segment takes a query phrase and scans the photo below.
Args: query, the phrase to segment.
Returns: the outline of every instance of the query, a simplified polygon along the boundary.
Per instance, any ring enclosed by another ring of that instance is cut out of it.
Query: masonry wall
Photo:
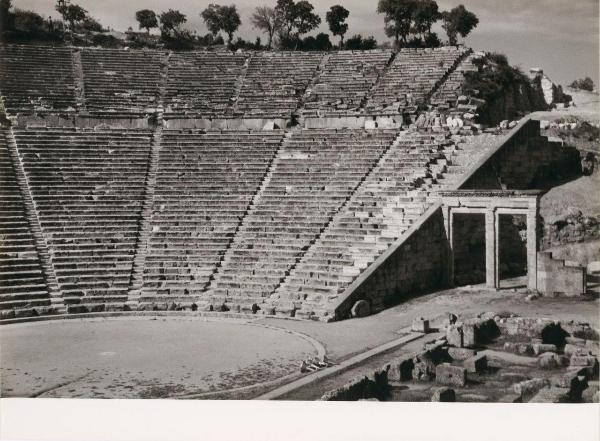
[[[337,319],[347,318],[354,302],[360,299],[368,300],[372,312],[379,311],[413,294],[439,288],[445,285],[446,272],[447,250],[448,243],[444,227],[442,211],[439,207],[415,229],[411,235],[390,250],[387,258],[382,258],[375,263],[381,262],[370,275],[366,276],[356,290],[336,308],[335,315]]]
[[[585,294],[586,284],[586,271],[584,267],[576,266],[566,266],[564,260],[557,259],[553,259],[551,252],[539,252],[537,262],[537,287],[539,292],[546,296],[552,297],[561,295],[568,296],[577,296]]]
[[[549,142],[547,138],[540,135],[539,121],[527,120],[518,131],[511,136],[468,180],[461,185],[460,189],[543,189],[548,188],[565,179],[582,174],[579,155],[576,149],[568,147],[563,147],[560,143]]]

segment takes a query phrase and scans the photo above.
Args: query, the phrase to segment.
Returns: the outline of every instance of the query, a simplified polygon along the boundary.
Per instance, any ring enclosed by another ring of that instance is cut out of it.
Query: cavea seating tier
[[[281,143],[283,136],[282,131],[258,132],[226,132],[168,131],[163,133],[154,197],[151,233],[145,262],[142,301],[172,300],[187,301],[197,301],[223,257],[265,175],[270,162]]]
[[[433,93],[438,85],[468,51],[467,49],[454,47],[446,47],[437,49],[402,49],[396,54],[392,63],[377,83],[366,105],[366,111],[375,114],[413,113],[428,100],[429,95]]]
[[[155,51],[127,51],[116,49],[82,49],[81,54],[81,60],[86,110],[91,113],[118,112],[128,111],[134,113],[142,112],[157,106],[159,90],[161,79],[161,66],[165,57],[163,53]]]
[[[72,57],[72,52],[70,48],[37,46],[13,45],[0,45],[0,92],[6,111],[12,114],[57,111],[74,111],[76,107],[75,92],[75,84]]]
[[[414,113],[430,96],[467,51],[463,48],[447,47],[432,49],[403,49],[396,53],[388,50],[315,52],[286,51],[270,52],[188,51],[145,50],[0,45],[3,62],[0,66],[0,89],[8,114],[37,114],[46,112],[71,112],[108,117],[141,116],[151,114],[162,105],[166,119],[218,118],[289,119],[294,113],[306,116],[384,115]]]
[[[25,205],[6,141],[6,129],[0,126],[0,296],[0,310],[17,310],[40,307],[46,307],[50,305],[49,293],[47,288],[31,228],[27,220]]]
[[[236,86],[241,77],[248,56],[242,54],[203,52],[191,52],[189,53],[173,53],[169,59],[169,64],[168,76],[165,88],[165,118],[206,117],[224,116],[231,114],[233,102],[236,96]]]
[[[353,191],[390,145],[395,136],[395,131],[335,130],[311,130],[305,129],[293,133],[284,143],[270,169],[264,186],[260,190],[224,258],[209,288],[208,294],[212,303],[229,302],[248,309],[253,303],[262,303],[278,286],[289,269],[311,245],[336,213],[348,199]]]
[[[389,63],[393,53],[392,51],[383,50],[366,52],[360,51],[339,51],[325,56],[324,64],[318,73],[314,83],[305,97],[302,112],[304,116],[334,116],[339,114],[344,115],[359,111],[364,104],[365,99]]]
[[[53,128],[41,129],[15,130],[15,138],[44,236],[50,249],[57,281],[66,303],[89,303],[122,302],[126,300],[136,242],[150,149],[151,132],[147,130],[93,130]]]

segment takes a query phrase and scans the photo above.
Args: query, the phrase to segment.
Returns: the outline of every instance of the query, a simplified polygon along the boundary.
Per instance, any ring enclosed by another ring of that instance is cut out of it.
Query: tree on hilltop
[[[186,22],[187,20],[186,16],[177,10],[169,9],[167,12],[163,12],[159,15],[160,25],[161,34],[165,35],[169,35],[174,32],[179,30],[180,26]]]
[[[417,0],[379,0],[377,8],[377,13],[384,14],[384,21],[385,25],[384,29],[387,36],[393,39],[397,47],[402,42],[405,46],[412,29],[414,29],[413,22],[413,14],[416,8]]]
[[[430,35],[433,24],[439,20],[442,16],[439,10],[437,2],[434,0],[419,0],[421,1],[416,1],[412,13],[413,22],[411,30],[412,34],[419,35],[424,42]]]
[[[314,10],[314,6],[306,0],[303,0],[295,4],[295,17],[294,26],[296,29],[296,37],[299,38],[303,34],[307,33],[318,27],[321,22],[321,18],[317,15],[312,12]]]
[[[278,15],[281,22],[281,33],[280,38],[284,47],[289,46],[296,47],[302,35],[307,33],[318,27],[321,22],[321,18],[313,12],[314,7],[308,0],[302,0],[296,3],[292,0],[278,0],[275,10]]]
[[[148,34],[152,28],[158,28],[158,19],[156,13],[153,11],[148,9],[144,9],[136,12],[135,17],[139,24],[139,29],[146,29]]]
[[[225,6],[214,4],[210,4],[200,15],[215,38],[221,30],[227,34],[228,38],[228,43],[231,44],[234,34],[241,24],[241,19],[235,5]]]
[[[464,38],[478,25],[479,21],[476,15],[468,10],[462,4],[448,11],[442,12],[442,18],[443,22],[442,27],[446,31],[450,45],[457,45],[457,34]]]
[[[326,14],[326,20],[333,35],[337,35],[340,36],[340,48],[344,47],[343,46],[344,40],[344,35],[348,29],[348,25],[345,21],[349,15],[349,11],[340,5],[333,5],[330,9]]]
[[[81,22],[85,20],[87,16],[87,10],[76,4],[72,4],[67,0],[58,0],[55,8],[62,16],[64,21],[68,22],[72,31],[76,24]]]
[[[251,22],[255,28],[267,33],[268,37],[267,49],[271,50],[273,37],[277,31],[278,32],[281,27],[281,20],[275,9],[267,6],[257,6],[251,18]]]

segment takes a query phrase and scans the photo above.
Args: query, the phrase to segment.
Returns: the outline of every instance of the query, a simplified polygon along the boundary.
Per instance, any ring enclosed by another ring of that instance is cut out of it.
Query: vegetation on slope
[[[505,119],[516,119],[522,114],[538,110],[546,110],[546,105],[539,84],[534,84],[519,68],[510,65],[506,56],[498,53],[490,53],[482,57],[473,60],[473,64],[478,68],[474,71],[465,72],[465,80],[462,86],[462,93],[482,100],[479,110],[479,121],[486,124],[496,124]]]

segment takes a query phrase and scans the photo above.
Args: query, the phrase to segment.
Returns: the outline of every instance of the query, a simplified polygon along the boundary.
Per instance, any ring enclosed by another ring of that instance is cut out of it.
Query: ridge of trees
[[[188,26],[188,17],[176,8],[158,12],[147,8],[138,10],[135,14],[139,33],[129,28],[125,42],[107,30],[82,7],[71,0],[56,0],[55,8],[61,19],[45,18],[35,12],[13,8],[12,0],[0,0],[0,34],[4,41],[40,40],[114,46],[127,45],[134,47],[163,47],[177,49],[189,49],[194,47],[224,45],[231,49],[330,50],[334,48],[353,50],[381,47],[391,47],[390,43],[378,44],[374,37],[355,34],[348,38],[350,11],[341,5],[331,6],[324,18],[330,34],[323,32],[308,36],[322,24],[322,20],[309,0],[277,0],[274,6],[261,5],[254,9],[249,19],[252,27],[265,35],[265,45],[259,37],[252,43],[236,35],[243,21],[235,4],[225,5],[211,3],[198,14],[210,32],[202,36]],[[479,23],[476,16],[461,4],[447,11],[441,11],[436,0],[378,0],[376,12],[383,16],[385,34],[392,39],[394,47],[437,47],[444,44],[457,45],[459,36],[465,39]],[[432,29],[434,24],[440,21],[448,39],[444,42]],[[339,39],[335,45],[330,39],[330,35]]]

